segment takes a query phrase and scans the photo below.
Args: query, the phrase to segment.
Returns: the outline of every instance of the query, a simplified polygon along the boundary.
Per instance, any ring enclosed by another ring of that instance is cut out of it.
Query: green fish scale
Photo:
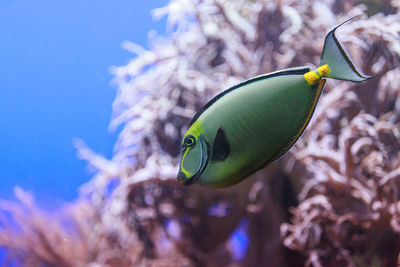
[[[206,138],[211,146],[218,129],[222,127],[231,146],[231,151],[229,156],[224,162],[210,163],[204,172],[204,177],[213,177],[214,182],[230,173],[235,174],[232,179],[239,180],[264,165],[290,143],[306,121],[311,106],[316,96],[316,89],[307,84],[302,75],[288,75],[286,76],[279,76],[268,79],[256,81],[229,93],[215,103],[199,117],[205,126],[205,132]]]

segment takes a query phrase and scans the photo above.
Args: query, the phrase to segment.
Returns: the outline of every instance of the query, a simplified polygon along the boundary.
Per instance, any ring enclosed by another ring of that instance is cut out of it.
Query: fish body
[[[199,184],[215,187],[223,187],[231,183],[236,183],[280,156],[296,141],[310,119],[318,98],[321,93],[324,82],[322,81],[313,86],[307,83],[303,75],[311,70],[308,66],[279,71],[256,77],[234,87],[220,96],[206,109],[198,117],[196,127],[200,127],[205,139],[209,140],[210,154],[207,165],[202,174],[202,179],[197,180]],[[229,181],[224,177],[230,177]]]
[[[327,34],[322,55],[320,67],[313,71],[308,67],[299,67],[282,70],[258,76],[227,89],[212,99],[194,116],[182,141],[182,152],[178,180],[185,185],[196,183],[206,186],[218,188],[231,186],[241,181],[259,169],[282,156],[298,139],[308,124],[311,118],[326,81],[325,78],[362,82],[372,77],[363,75],[357,71],[335,37],[335,31],[340,25]]]

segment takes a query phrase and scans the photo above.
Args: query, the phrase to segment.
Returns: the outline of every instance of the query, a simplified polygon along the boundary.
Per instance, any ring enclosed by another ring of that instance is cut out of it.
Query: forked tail
[[[355,67],[337,39],[335,35],[335,30],[345,23],[355,18],[355,17],[350,19],[337,26],[326,35],[325,41],[321,59],[320,66],[328,65],[330,72],[323,76],[330,78],[350,81],[357,82],[361,82],[367,80],[376,76],[369,76],[361,74]]]

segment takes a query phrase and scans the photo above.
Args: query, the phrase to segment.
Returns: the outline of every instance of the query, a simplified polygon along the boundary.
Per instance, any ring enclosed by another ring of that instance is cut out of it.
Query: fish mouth
[[[192,177],[188,178],[180,171],[179,172],[177,178],[177,179],[180,184],[185,186],[192,185],[195,183],[200,175],[201,174],[197,174]]]
[[[178,182],[182,185],[185,185],[185,178],[186,178],[184,174],[180,171],[178,174],[177,178]]]

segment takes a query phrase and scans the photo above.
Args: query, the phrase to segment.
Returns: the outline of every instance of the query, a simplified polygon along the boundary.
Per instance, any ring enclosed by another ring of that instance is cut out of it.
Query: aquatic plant
[[[81,187],[81,199],[67,207],[64,218],[52,219],[35,206],[29,194],[17,189],[21,204],[1,201],[0,206],[8,215],[0,218],[0,245],[8,248],[10,259],[18,259],[23,265],[34,266],[48,265],[61,266],[89,265],[94,266],[222,266],[232,264],[247,266],[354,266],[361,265],[396,266],[400,247],[399,200],[400,132],[399,69],[395,69],[366,83],[358,84],[330,80],[309,127],[292,150],[276,163],[257,173],[242,183],[228,189],[214,190],[197,186],[183,187],[175,181],[181,138],[191,118],[198,109],[219,91],[252,76],[288,67],[303,65],[318,66],[324,36],[334,25],[356,15],[362,16],[345,26],[337,33],[357,65],[367,74],[379,73],[399,63],[400,51],[400,19],[398,1],[382,1],[378,11],[369,1],[270,1],[174,0],[164,7],[154,10],[154,17],[167,16],[168,37],[152,36],[150,51],[127,41],[122,46],[137,55],[128,65],[112,68],[118,90],[113,106],[114,112],[110,129],[123,125],[112,159],[106,159],[93,152],[81,142],[77,143],[80,158],[87,160],[97,171],[91,181]]]

